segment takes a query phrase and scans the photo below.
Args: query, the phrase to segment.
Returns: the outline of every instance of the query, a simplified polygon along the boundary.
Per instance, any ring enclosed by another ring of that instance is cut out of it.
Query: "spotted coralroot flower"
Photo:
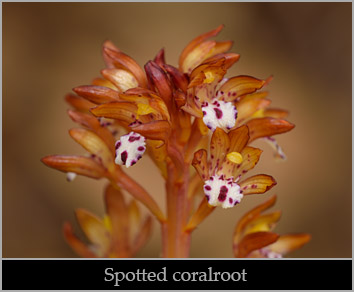
[[[263,212],[273,206],[276,200],[276,195],[256,207],[244,215],[239,221],[235,229],[233,239],[233,249],[235,257],[242,258],[248,257],[251,258],[281,258],[288,253],[300,248],[310,240],[311,236],[306,233],[279,235],[273,232],[272,231],[279,220],[281,215],[281,211],[275,211],[264,215]]]
[[[115,163],[120,165],[124,165],[127,167],[134,165],[138,160],[142,158],[142,154],[146,151],[145,144],[146,138],[137,133],[131,132],[130,133],[121,137],[115,144],[116,154]]]
[[[279,157],[286,157],[273,136],[290,131],[295,126],[285,120],[286,111],[269,107],[268,93],[260,91],[272,78],[263,80],[244,75],[226,78],[227,70],[240,58],[238,54],[229,52],[233,42],[211,40],[223,29],[221,25],[215,29],[197,37],[188,44],[181,53],[177,67],[166,63],[164,49],[160,50],[154,58],[141,67],[130,57],[109,41],[103,43],[102,51],[105,67],[101,72],[101,77],[95,79],[88,85],[77,86],[73,90],[75,94],[67,94],[66,99],[73,109],[68,111],[69,116],[83,127],[71,129],[68,134],[87,151],[89,155],[51,155],[41,159],[46,165],[67,173],[68,180],[72,180],[77,174],[97,179],[106,178],[113,187],[125,190],[148,209],[161,225],[163,257],[188,257],[191,233],[216,206],[230,208],[241,202],[245,195],[263,193],[275,185],[275,180],[269,175],[261,174],[241,179],[258,161],[262,151],[249,145],[256,139],[266,139],[273,147]],[[139,162],[143,156],[149,156],[165,181],[166,191],[166,213],[161,208],[150,194],[132,177],[124,171],[129,167],[139,167]],[[194,204],[201,189],[205,195],[195,211]],[[98,254],[108,255],[105,249]],[[197,170],[197,175],[191,165]]]
[[[203,149],[196,152],[192,163],[195,168],[204,182],[204,190],[206,198],[211,206],[221,206],[224,208],[228,208],[232,207],[240,202],[244,195],[257,194],[266,192],[276,184],[275,180],[271,176],[263,174],[250,177],[247,179],[239,182],[240,178],[256,165],[262,152],[260,149],[247,146],[250,139],[249,131],[248,127],[244,125],[233,130],[228,133],[219,128],[215,130],[211,138],[210,147],[210,160],[207,159],[207,151]]]
[[[127,204],[121,192],[111,186],[107,186],[105,194],[105,202],[107,214],[100,218],[84,209],[77,209],[75,212],[76,218],[82,230],[90,243],[86,244],[77,237],[73,232],[73,228],[69,222],[64,224],[64,236],[68,243],[74,251],[83,257],[131,257],[135,255],[145,243],[148,239],[152,228],[152,221],[151,215],[142,220],[139,208],[134,200]]]

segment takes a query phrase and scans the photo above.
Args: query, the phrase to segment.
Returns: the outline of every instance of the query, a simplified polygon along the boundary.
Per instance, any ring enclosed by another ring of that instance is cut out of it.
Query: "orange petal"
[[[65,222],[67,223],[64,223],[63,230],[64,236],[67,242],[74,251],[80,256],[84,258],[95,258],[96,256],[81,240],[77,238],[73,232],[73,228],[69,222]]]
[[[248,146],[247,146],[242,150],[241,154],[243,158],[243,159],[242,163],[235,166],[233,173],[233,175],[236,179],[239,175],[243,175],[249,171],[249,170],[253,169],[258,162],[262,152],[263,152],[261,149],[255,148]]]
[[[132,255],[133,255],[137,252],[145,245],[147,241],[150,237],[152,230],[152,219],[149,215],[149,217],[147,217],[140,231],[137,235],[132,245]]]
[[[138,82],[140,87],[147,87],[147,82],[146,77],[144,72],[140,67],[132,58],[125,54],[124,53],[115,51],[108,48],[104,48],[103,50],[106,55],[112,60],[112,62],[116,68],[120,69],[121,68],[129,70],[134,76]]]
[[[210,57],[224,53],[230,50],[233,44],[233,41],[222,41],[220,42],[216,42],[216,44],[212,53]]]
[[[207,152],[205,149],[201,149],[194,153],[194,157],[192,163],[193,167],[194,167],[201,178],[204,181],[208,180],[210,176],[209,177],[209,173],[207,161]]]
[[[144,66],[149,83],[151,87],[156,89],[158,92],[160,96],[165,102],[168,106],[170,105],[172,96],[172,90],[170,82],[167,75],[162,69],[162,68],[152,61],[150,61]]]
[[[237,117],[236,123],[239,125],[243,123],[259,110],[264,108],[268,106],[271,102],[270,100],[262,98],[259,98],[251,96],[247,96],[247,97],[243,99],[238,103],[237,104],[236,108],[238,112]]]
[[[248,178],[240,183],[239,184],[241,189],[243,193],[243,195],[258,194],[264,193],[276,185],[276,183],[275,179],[271,176],[263,174],[259,174],[261,175],[256,175]]]
[[[219,92],[220,98],[224,98],[226,102],[227,101],[233,101],[238,99],[238,97],[254,92],[259,89],[263,87],[266,83],[266,81],[262,80],[249,76],[242,75],[240,76],[232,77],[225,83],[220,87]]]
[[[218,60],[223,59],[225,60],[224,65],[225,69],[229,69],[233,64],[239,60],[240,56],[239,54],[231,53],[224,53],[220,54],[217,54],[207,59],[202,64],[214,62]]]
[[[165,52],[164,48],[162,48],[155,57],[154,60],[154,62],[158,65],[162,67],[166,64],[165,59]]]
[[[260,249],[273,243],[279,238],[279,235],[271,232],[255,232],[257,233],[252,233],[245,236],[238,245],[234,246],[234,251],[235,257],[240,258],[244,258],[246,257],[253,251]]]
[[[111,58],[104,52],[104,48],[107,48],[114,51],[120,52],[119,48],[116,47],[110,40],[106,40],[103,44],[102,49],[103,57],[107,68],[114,68],[114,65]]]
[[[74,156],[54,155],[45,157],[40,160],[48,166],[64,172],[73,172],[82,175],[97,179],[104,177],[106,172],[102,165],[101,165],[91,158],[82,156]]]
[[[194,39],[185,47],[180,56],[179,61],[179,66],[181,70],[183,66],[183,65],[185,62],[185,60],[190,53],[200,44],[204,41],[214,36],[215,36],[223,29],[224,25],[220,25],[215,29],[199,36]]]
[[[187,55],[182,64],[181,68],[181,72],[190,74],[193,70],[195,68],[203,62],[203,61],[212,56],[213,51],[216,45],[216,41],[205,41],[200,44],[196,47]]]
[[[199,103],[195,95],[195,88],[188,88],[187,90],[187,94],[186,103],[180,108],[183,110],[193,116],[199,118],[203,118],[203,114]]]
[[[106,211],[109,217],[111,222],[112,230],[113,249],[119,249],[114,251],[117,255],[123,252],[127,252],[129,248],[129,240],[130,226],[128,209],[123,197],[122,193],[111,185],[106,188],[105,195],[105,201]]]
[[[245,146],[248,144],[249,140],[249,130],[247,126],[243,125],[229,132],[228,134],[230,141],[230,147],[229,152],[237,152],[241,153]]]
[[[257,206],[242,216],[237,225],[234,232],[234,236],[233,240],[234,244],[238,244],[239,240],[243,235],[244,231],[249,224],[254,220],[259,217],[262,212],[270,208],[275,204],[276,200],[276,195],[274,195],[271,197],[263,203]]]
[[[80,86],[73,89],[74,92],[76,93],[80,96],[96,104],[106,103],[109,102],[113,101],[117,101],[119,100],[119,96],[118,92],[114,90],[107,87],[91,85],[86,85],[88,86]]]
[[[131,88],[137,87],[138,83],[133,74],[128,71],[121,69],[117,69],[113,68],[115,69],[103,69],[101,72],[103,76],[111,82],[122,92],[123,92]]]
[[[246,234],[263,231],[271,231],[275,226],[275,225],[279,220],[281,216],[281,211],[276,211],[271,213],[259,216],[259,217],[254,219],[253,221],[249,223],[244,231],[244,235]]]
[[[82,112],[89,112],[90,108],[97,106],[95,104],[83,98],[73,94],[69,94],[65,96],[66,103],[67,102],[73,107],[78,110]]]
[[[227,153],[228,153],[230,145],[230,141],[228,135],[220,128],[216,128],[216,129],[213,133],[210,144],[210,154],[211,162],[210,167],[211,175],[214,175],[219,167],[221,167]]]
[[[259,118],[250,120],[246,125],[248,125],[250,138],[249,143],[260,137],[267,137],[287,132],[294,128],[295,126],[296,125],[292,124],[285,120],[267,117],[263,118]]]
[[[96,216],[90,212],[89,212],[84,209],[78,208],[80,209],[76,209],[75,214],[78,222],[82,230],[85,234],[88,239],[94,244],[95,253],[100,257],[104,257],[107,253],[110,247],[111,238],[110,233],[105,227],[101,219]]]
[[[84,129],[78,128],[69,130],[69,133],[72,138],[81,145],[89,152],[93,154],[99,158],[103,166],[107,168],[110,172],[115,169],[114,158],[110,150],[104,141],[98,136],[94,132]]]
[[[171,128],[170,124],[166,121],[160,120],[162,121],[154,121],[144,124],[139,124],[131,126],[131,128],[133,131],[138,133],[142,135],[148,139],[157,140],[167,141],[169,136],[171,132]]]
[[[81,113],[76,111],[70,110],[68,110],[68,113],[71,119],[75,122],[77,122],[86,127],[94,131],[107,145],[110,149],[112,155],[115,155],[115,140],[111,132],[106,128],[101,126],[100,122],[95,117],[90,114]]]
[[[166,64],[164,64],[163,67],[167,72],[170,76],[172,80],[174,85],[175,85],[179,88],[184,92],[188,91],[187,90],[188,85],[188,81],[184,74],[176,68],[170,65]]]
[[[286,110],[273,108],[268,108],[263,111],[264,118],[265,117],[269,117],[282,119],[286,118],[289,114],[290,113]]]
[[[117,91],[118,89],[114,84],[106,79],[102,78],[96,78],[92,81],[92,85],[97,86],[106,87],[111,89]]]
[[[311,238],[311,235],[306,233],[302,233],[298,234],[293,234],[283,235],[278,239],[279,240],[268,247],[274,252],[284,255],[290,252],[300,248],[305,244],[309,242]]]
[[[203,198],[198,208],[189,221],[185,229],[186,232],[190,232],[194,230],[201,222],[213,212],[216,207],[209,205],[207,200],[204,195]]]
[[[153,161],[159,169],[163,177],[165,178],[167,177],[166,158],[167,157],[166,146],[164,145],[161,147],[157,147],[161,145],[161,141],[151,140],[147,140],[146,143],[147,143],[149,147],[147,147],[147,152]]]
[[[100,105],[95,107],[90,110],[95,116],[115,119],[119,121],[124,122],[129,124],[135,121],[138,107],[134,104],[129,102],[111,102],[113,103],[108,103]]]

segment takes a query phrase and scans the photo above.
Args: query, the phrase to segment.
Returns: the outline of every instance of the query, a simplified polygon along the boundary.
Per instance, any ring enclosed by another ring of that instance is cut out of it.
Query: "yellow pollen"
[[[227,154],[227,159],[232,162],[236,164],[238,164],[242,163],[243,159],[241,154],[238,152],[232,152]]]
[[[252,116],[252,118],[259,118],[264,117],[264,109],[259,109],[259,110],[255,112]]]
[[[209,71],[205,71],[207,72],[204,72],[206,78],[204,79],[203,83],[212,83],[215,79],[215,77],[213,73]]]
[[[110,232],[112,231],[112,226],[111,221],[108,215],[104,215],[103,219],[103,223],[106,229]]]
[[[146,115],[151,113],[155,113],[157,111],[149,105],[140,103],[138,105],[137,115],[139,116],[140,115]]]

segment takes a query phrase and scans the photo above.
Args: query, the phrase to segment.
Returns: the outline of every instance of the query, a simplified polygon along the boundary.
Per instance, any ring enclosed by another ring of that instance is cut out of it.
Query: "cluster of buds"
[[[277,183],[271,175],[261,174],[241,179],[247,172],[254,168],[260,158],[262,150],[249,145],[256,139],[264,139],[272,145],[277,156],[284,159],[285,155],[273,136],[290,131],[295,126],[285,120],[288,111],[269,107],[268,92],[260,90],[271,81],[271,77],[264,80],[242,75],[229,78],[225,77],[227,70],[240,59],[238,54],[228,52],[232,45],[231,41],[210,40],[221,31],[223,25],[194,39],[185,47],[180,56],[178,68],[166,63],[164,49],[160,50],[154,59],[146,63],[143,70],[133,59],[121,51],[110,41],[103,43],[103,56],[106,66],[101,72],[102,77],[94,79],[91,85],[78,86],[72,90],[77,94],[67,94],[66,101],[74,108],[67,112],[72,119],[84,127],[69,130],[71,137],[88,151],[89,155],[79,156],[52,155],[41,159],[47,165],[67,173],[70,180],[77,174],[99,179],[106,178],[110,184],[106,196],[113,198],[105,202],[109,217],[122,222],[110,232],[102,221],[82,211],[76,211],[78,220],[89,240],[95,245],[101,246],[94,255],[99,256],[132,256],[145,240],[151,223],[146,223],[143,228],[143,239],[135,239],[138,243],[131,246],[132,242],[127,236],[117,234],[134,228],[128,221],[126,211],[122,211],[123,204],[120,198],[120,189],[127,191],[134,199],[145,206],[161,225],[162,239],[162,255],[166,257],[185,257],[189,255],[190,237],[192,232],[216,207],[231,208],[240,203],[244,196],[265,193]],[[133,167],[147,152],[166,182],[166,213],[160,207],[149,193],[133,178],[124,172],[124,167]],[[87,256],[93,255],[92,250],[83,252],[83,248],[67,223],[65,230],[66,237],[71,246],[80,246],[80,255]],[[120,205],[119,209],[110,205]],[[108,203],[116,200],[121,203]],[[123,237],[127,242],[122,245]],[[115,188],[116,195],[111,194]]]

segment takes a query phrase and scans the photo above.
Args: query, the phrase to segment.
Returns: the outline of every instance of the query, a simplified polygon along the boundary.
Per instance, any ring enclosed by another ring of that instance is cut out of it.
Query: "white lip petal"
[[[238,184],[234,182],[232,177],[227,179],[225,179],[223,175],[219,176],[214,174],[209,180],[205,181],[204,188],[205,195],[207,199],[209,204],[213,206],[221,206],[224,208],[230,208],[241,202],[243,195]]]
[[[116,142],[115,146],[116,150],[116,154],[115,163],[121,165],[125,165],[127,168],[135,164],[138,160],[142,158],[142,156],[146,149],[145,142],[146,138],[139,134],[134,132],[130,132],[129,134],[123,136]]]
[[[203,121],[207,127],[213,131],[218,127],[224,130],[228,130],[232,129],[235,125],[237,116],[237,111],[235,107],[232,102],[227,102],[215,99],[212,103],[206,102],[202,104],[203,117]]]

